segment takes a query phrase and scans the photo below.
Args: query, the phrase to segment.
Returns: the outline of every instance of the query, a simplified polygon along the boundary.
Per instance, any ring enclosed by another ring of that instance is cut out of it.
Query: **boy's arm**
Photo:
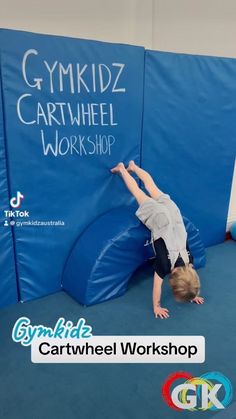
[[[155,272],[153,283],[153,308],[154,314],[157,319],[158,315],[161,319],[170,317],[169,316],[168,311],[168,309],[164,308],[162,308],[160,304],[162,285],[163,279],[156,273]]]

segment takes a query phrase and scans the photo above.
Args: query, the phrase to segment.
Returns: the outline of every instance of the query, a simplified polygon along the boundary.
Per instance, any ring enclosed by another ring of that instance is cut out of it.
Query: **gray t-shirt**
[[[187,235],[180,211],[176,204],[171,200],[169,195],[165,194],[161,194],[157,200],[149,197],[141,204],[136,212],[136,215],[140,220],[151,231],[153,242],[161,237],[164,241],[170,257],[171,268],[172,270],[180,254],[185,264],[189,263],[189,257],[186,249]]]

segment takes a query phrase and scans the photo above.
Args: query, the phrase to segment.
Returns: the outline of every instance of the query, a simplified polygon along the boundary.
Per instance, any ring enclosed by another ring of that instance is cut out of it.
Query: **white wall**
[[[153,48],[166,51],[183,52],[197,54],[236,57],[236,0],[157,0],[153,2],[154,6],[154,27]]]
[[[142,45],[149,49],[158,49],[158,50],[230,57],[236,57],[236,0],[67,0],[63,2],[56,0],[0,0],[0,27],[27,30],[37,32],[124,43]],[[232,191],[229,212],[229,221],[236,220],[236,169]]]
[[[139,44],[151,47],[152,31],[152,0],[67,0],[63,2],[56,0],[19,0],[0,0],[0,27],[4,27],[54,34],[101,40],[112,42]]]
[[[47,33],[108,41],[142,45],[147,48],[179,52],[236,57],[236,0],[67,0],[63,2],[56,0],[0,0],[0,27],[5,27]]]

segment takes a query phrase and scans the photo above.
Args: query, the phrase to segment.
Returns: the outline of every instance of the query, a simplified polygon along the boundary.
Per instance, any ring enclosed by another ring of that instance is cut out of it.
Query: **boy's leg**
[[[122,178],[128,189],[131,193],[136,199],[139,205],[141,205],[144,201],[148,199],[148,197],[139,187],[136,181],[135,180],[129,173],[126,169],[123,163],[120,163],[112,169],[111,170],[112,173],[116,173],[120,174]]]
[[[127,169],[127,170],[132,172],[135,173],[144,184],[145,188],[153,199],[158,199],[159,196],[163,193],[156,185],[150,174],[136,165],[134,161],[130,161],[129,165]]]

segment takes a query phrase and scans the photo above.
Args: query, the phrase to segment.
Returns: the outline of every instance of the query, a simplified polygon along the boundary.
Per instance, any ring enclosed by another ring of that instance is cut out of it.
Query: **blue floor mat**
[[[162,400],[161,387],[169,373],[181,370],[196,376],[212,371],[220,371],[230,379],[234,388],[236,387],[236,367],[235,358],[236,336],[235,330],[236,308],[236,242],[230,241],[207,249],[207,266],[199,270],[202,284],[202,294],[207,302],[202,306],[191,304],[178,304],[172,298],[167,280],[164,285],[162,303],[170,312],[170,318],[166,320],[155,319],[152,313],[151,299],[152,287],[152,268],[148,265],[139,270],[132,279],[128,292],[123,297],[90,307],[83,307],[63,292],[30,302],[9,307],[0,311],[0,369],[1,373],[0,390],[0,418],[5,419],[109,419],[157,419],[199,416],[209,418],[214,416],[214,412],[177,412],[169,408]],[[92,326],[94,335],[203,335],[206,339],[206,363],[200,364],[32,364],[30,360],[30,349],[12,342],[11,333],[14,323],[21,316],[28,316],[33,324],[40,324],[53,327],[60,316],[75,322],[82,316]]]

